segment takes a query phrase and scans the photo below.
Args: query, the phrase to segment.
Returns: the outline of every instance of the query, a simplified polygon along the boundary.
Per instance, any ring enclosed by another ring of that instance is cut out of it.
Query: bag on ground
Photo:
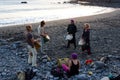
[[[51,70],[51,74],[55,77],[63,77],[64,73],[62,68],[58,67],[53,67]]]
[[[68,62],[69,58],[62,58],[57,60],[57,65],[60,67],[62,67],[62,64],[64,64],[68,65]]]

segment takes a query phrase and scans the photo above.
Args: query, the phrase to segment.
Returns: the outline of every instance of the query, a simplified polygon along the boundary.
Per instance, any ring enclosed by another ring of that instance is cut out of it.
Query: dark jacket
[[[90,40],[90,30],[85,31],[84,29],[83,32],[82,37],[85,41],[85,42],[89,44]]]
[[[75,34],[77,32],[77,28],[75,24],[69,24],[67,30],[68,34]]]

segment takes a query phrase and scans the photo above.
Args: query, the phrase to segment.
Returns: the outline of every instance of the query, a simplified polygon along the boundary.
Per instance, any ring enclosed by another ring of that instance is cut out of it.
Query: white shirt
[[[41,36],[39,35],[44,34],[44,27],[42,27],[39,25],[37,29],[38,31],[38,35]]]
[[[40,24],[37,29],[38,31],[38,35],[40,35],[40,33],[41,29]]]

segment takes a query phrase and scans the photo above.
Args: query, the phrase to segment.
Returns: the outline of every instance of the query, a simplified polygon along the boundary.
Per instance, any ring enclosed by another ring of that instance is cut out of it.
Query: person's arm
[[[83,40],[85,36],[85,30],[83,30],[82,36]]]
[[[77,28],[75,24],[75,32],[77,32]]]
[[[80,61],[78,59],[79,66],[79,70],[80,68]]]
[[[69,70],[70,70],[71,64],[71,60],[69,60],[68,63]]]
[[[67,33],[70,31],[68,30],[69,28],[69,24],[67,27]]]

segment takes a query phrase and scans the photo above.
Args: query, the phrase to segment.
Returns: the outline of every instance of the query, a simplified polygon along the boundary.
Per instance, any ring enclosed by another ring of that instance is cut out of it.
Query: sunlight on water
[[[29,3],[27,4],[21,4],[17,2],[19,0],[13,0],[13,2],[9,2],[11,0],[8,0],[8,2],[4,3],[4,6],[3,3],[0,3],[1,4],[0,9],[0,26],[4,26],[11,25],[21,24],[30,23],[39,22],[44,19],[44,20],[49,21],[53,20],[64,19],[76,17],[88,16],[91,15],[100,14],[113,11],[115,10],[112,8],[101,7],[89,6],[74,5],[70,4],[62,4],[62,1],[65,1],[63,0],[47,0],[45,1],[49,1],[47,3],[43,0],[38,0],[34,1],[28,0]],[[61,1],[61,5],[57,3]]]

